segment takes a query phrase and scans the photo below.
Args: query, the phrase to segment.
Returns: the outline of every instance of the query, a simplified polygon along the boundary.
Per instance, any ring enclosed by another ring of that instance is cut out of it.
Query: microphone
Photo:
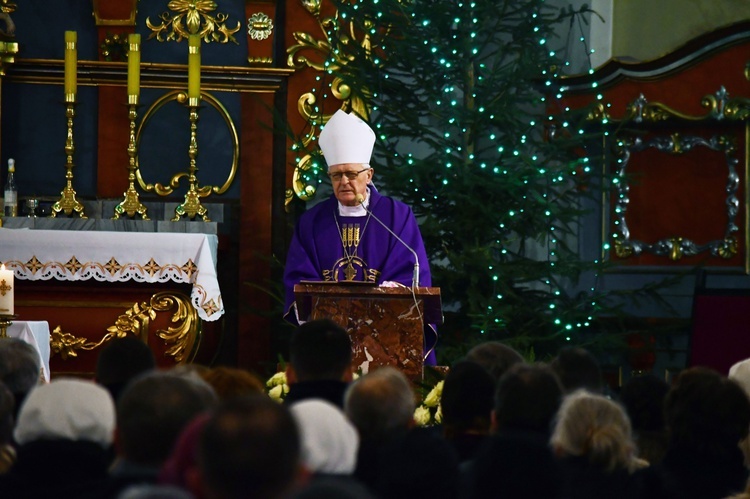
[[[412,288],[415,289],[419,286],[419,260],[416,251],[405,242],[391,229],[372,212],[364,203],[365,199],[362,194],[356,194],[355,199],[356,203],[362,206],[368,214],[370,216],[374,219],[405,247],[411,252],[415,260],[413,273]]]

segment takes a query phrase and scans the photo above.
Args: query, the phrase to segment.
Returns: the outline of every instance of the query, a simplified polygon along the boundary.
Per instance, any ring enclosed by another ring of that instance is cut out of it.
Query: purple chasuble
[[[286,301],[284,318],[293,323],[297,324],[294,308],[294,285],[304,280],[321,281],[338,281],[351,280],[372,282],[376,285],[386,281],[395,281],[408,287],[412,286],[415,256],[376,220],[368,215],[357,217],[339,216],[337,199],[333,196],[316,205],[304,213],[297,224],[287,256],[284,277]],[[369,210],[416,252],[419,259],[419,286],[432,286],[429,263],[417,222],[409,206],[392,198],[380,195],[371,185],[370,190]],[[434,336],[425,347],[430,352],[434,343]],[[434,364],[434,351],[425,362]]]

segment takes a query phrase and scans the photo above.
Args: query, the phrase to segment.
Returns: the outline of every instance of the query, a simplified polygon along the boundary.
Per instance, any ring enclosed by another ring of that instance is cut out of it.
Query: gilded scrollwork
[[[183,38],[187,38],[191,34],[199,34],[203,41],[207,43],[211,42],[226,43],[230,41],[236,44],[240,44],[233,35],[241,29],[238,21],[235,27],[227,27],[228,15],[223,13],[212,14],[218,7],[217,2],[210,0],[173,0],[168,3],[168,9],[172,12],[164,12],[158,16],[162,22],[157,24],[151,21],[149,16],[146,20],[146,25],[152,32],[148,39],[155,38],[160,42],[171,41],[180,42]]]
[[[107,332],[98,342],[63,332],[59,325],[52,330],[50,341],[51,355],[60,355],[63,360],[78,356],[78,350],[90,351],[100,347],[113,339],[132,335],[148,341],[150,323],[156,319],[159,312],[172,312],[170,326],[165,329],[157,329],[154,334],[167,345],[166,355],[172,358],[177,365],[191,360],[200,342],[200,320],[188,297],[180,293],[160,292],[153,295],[148,302],[136,303],[116,320],[114,325],[107,328]]]
[[[663,103],[657,102],[651,102],[642,94],[628,105],[622,118],[614,118],[606,112],[603,104],[599,103],[588,113],[587,120],[594,121],[624,123],[630,122],[638,124],[649,123],[657,123],[672,120],[682,120],[690,122],[698,122],[712,120],[744,121],[750,118],[750,99],[744,98],[732,98],[723,86],[713,94],[704,96],[701,100],[701,106],[707,110],[706,114],[692,115],[680,112]]]
[[[336,13],[331,17],[322,17],[320,11],[321,4],[319,0],[300,0],[305,8],[317,21],[322,35],[320,39],[308,33],[294,31],[293,36],[296,43],[287,49],[287,66],[297,69],[310,68],[324,75],[332,75],[346,65],[349,59],[347,46],[356,44],[358,49],[364,49],[369,54],[372,49],[370,37],[367,33],[357,33],[352,23],[345,23]],[[332,113],[324,114],[313,91],[299,96],[297,108],[300,114],[309,125],[310,129],[304,136],[298,148],[306,152],[297,162],[293,176],[293,187],[286,192],[286,205],[290,203],[295,196],[305,201],[312,199],[316,192],[315,171],[315,153],[308,153],[321,128],[327,121]],[[370,116],[363,100],[339,77],[331,76],[327,81],[332,96],[343,103],[340,107],[344,107],[364,117]],[[347,37],[341,37],[345,45],[335,50],[329,34],[334,30],[348,29]],[[358,89],[364,93],[367,89]]]

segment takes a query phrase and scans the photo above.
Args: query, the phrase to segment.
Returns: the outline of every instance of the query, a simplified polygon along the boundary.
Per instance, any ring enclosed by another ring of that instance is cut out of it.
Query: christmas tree
[[[577,243],[583,199],[599,193],[605,181],[589,161],[584,145],[596,130],[583,133],[585,110],[575,113],[561,106],[560,70],[567,62],[552,47],[566,42],[554,37],[561,24],[589,12],[551,8],[542,0],[357,0],[336,3],[336,14],[320,21],[325,30],[324,40],[300,39],[300,46],[316,44],[326,52],[312,113],[320,117],[296,144],[305,154],[300,177],[313,187],[324,178],[323,160],[315,154],[315,132],[324,119],[324,101],[339,98],[371,124],[378,136],[373,161],[378,189],[409,204],[418,218],[430,259],[434,285],[441,287],[445,316],[439,353],[453,357],[478,341],[500,340],[538,356],[553,355],[562,344],[589,342],[603,336],[592,334],[598,314],[611,313],[593,283],[603,264],[599,260],[582,258]]]

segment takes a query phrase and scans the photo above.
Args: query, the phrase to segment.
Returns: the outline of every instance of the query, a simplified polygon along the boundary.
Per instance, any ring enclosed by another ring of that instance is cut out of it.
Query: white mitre
[[[349,114],[342,110],[338,110],[328,121],[323,128],[319,136],[319,144],[329,168],[334,165],[349,163],[359,163],[369,166],[376,136],[373,130],[361,119],[353,114]]]

